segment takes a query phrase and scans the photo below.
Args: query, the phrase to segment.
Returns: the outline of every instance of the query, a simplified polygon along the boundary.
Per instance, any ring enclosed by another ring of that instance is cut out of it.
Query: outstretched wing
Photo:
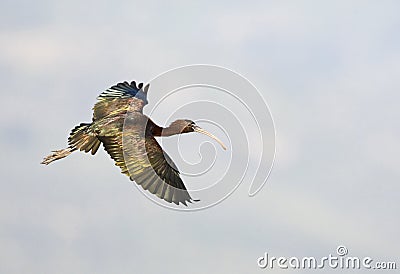
[[[134,181],[145,189],[170,203],[172,202],[176,204],[183,203],[185,206],[187,202],[197,201],[191,198],[179,174],[178,169],[169,156],[163,151],[161,147],[153,136],[147,136],[136,127],[129,128],[126,123],[123,131],[115,131],[114,136],[107,136],[99,137],[103,144],[105,149],[114,161],[116,165],[120,167],[123,173],[130,177],[130,179]]]
[[[136,85],[135,80],[130,83],[125,81],[113,86],[109,88],[98,96],[98,100],[93,109],[93,121],[97,120],[110,115],[116,115],[125,114],[127,110],[132,111],[136,111],[142,113],[144,107],[147,103],[147,92],[150,85],[146,85],[143,89],[143,83]]]

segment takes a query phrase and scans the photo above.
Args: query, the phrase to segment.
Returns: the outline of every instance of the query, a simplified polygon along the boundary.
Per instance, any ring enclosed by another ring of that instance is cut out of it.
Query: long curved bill
[[[200,127],[197,126],[193,128],[195,132],[197,132],[208,136],[213,139],[221,145],[224,150],[226,150],[226,147],[221,140],[212,134],[205,130]]]

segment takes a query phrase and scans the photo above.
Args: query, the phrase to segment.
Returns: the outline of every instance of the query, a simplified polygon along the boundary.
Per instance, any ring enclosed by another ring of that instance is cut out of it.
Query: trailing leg
[[[61,159],[66,157],[76,150],[80,150],[86,152],[86,153],[90,151],[93,156],[96,153],[101,143],[97,136],[91,132],[91,124],[86,123],[82,123],[74,128],[71,132],[68,139],[68,143],[69,147],[64,149],[58,150],[53,151],[53,153],[45,157],[41,163],[47,165],[54,161]]]
[[[68,148],[59,150],[51,151],[54,153],[45,157],[41,163],[47,165],[56,160],[58,160],[68,156],[69,155],[73,152],[73,149],[69,147]]]

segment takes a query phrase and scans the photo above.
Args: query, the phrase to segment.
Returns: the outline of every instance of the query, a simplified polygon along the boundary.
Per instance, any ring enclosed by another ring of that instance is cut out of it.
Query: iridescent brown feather
[[[153,129],[159,127],[146,116],[138,112],[130,113],[128,120],[124,117],[109,124],[103,129],[107,132],[117,128],[120,130],[114,130],[114,134],[98,137],[101,141],[106,151],[120,168],[122,173],[128,176],[139,185],[150,192],[167,201],[177,204],[181,203],[185,204],[193,201],[180,177],[178,169],[171,159],[161,147],[153,136]]]

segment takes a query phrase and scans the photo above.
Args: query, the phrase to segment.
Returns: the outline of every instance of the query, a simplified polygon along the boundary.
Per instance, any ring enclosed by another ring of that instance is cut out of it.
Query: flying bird
[[[155,137],[165,137],[184,133],[197,132],[207,135],[215,140],[225,149],[225,145],[215,136],[196,125],[192,120],[180,119],[173,122],[166,128],[157,125],[147,116],[143,114],[143,108],[148,103],[147,96],[149,84],[143,87],[143,82],[137,85],[135,81],[129,83],[125,81],[117,84],[104,91],[97,97],[97,101],[93,108],[93,117],[91,123],[82,123],[74,128],[69,135],[67,148],[55,151],[43,159],[41,163],[47,165],[52,162],[66,157],[75,151],[89,152],[93,155],[97,152],[101,144],[114,161],[116,166],[120,167],[122,173],[153,194],[170,203],[187,205],[187,202],[199,201],[192,199],[180,177],[179,170],[172,160],[160,146]]]

